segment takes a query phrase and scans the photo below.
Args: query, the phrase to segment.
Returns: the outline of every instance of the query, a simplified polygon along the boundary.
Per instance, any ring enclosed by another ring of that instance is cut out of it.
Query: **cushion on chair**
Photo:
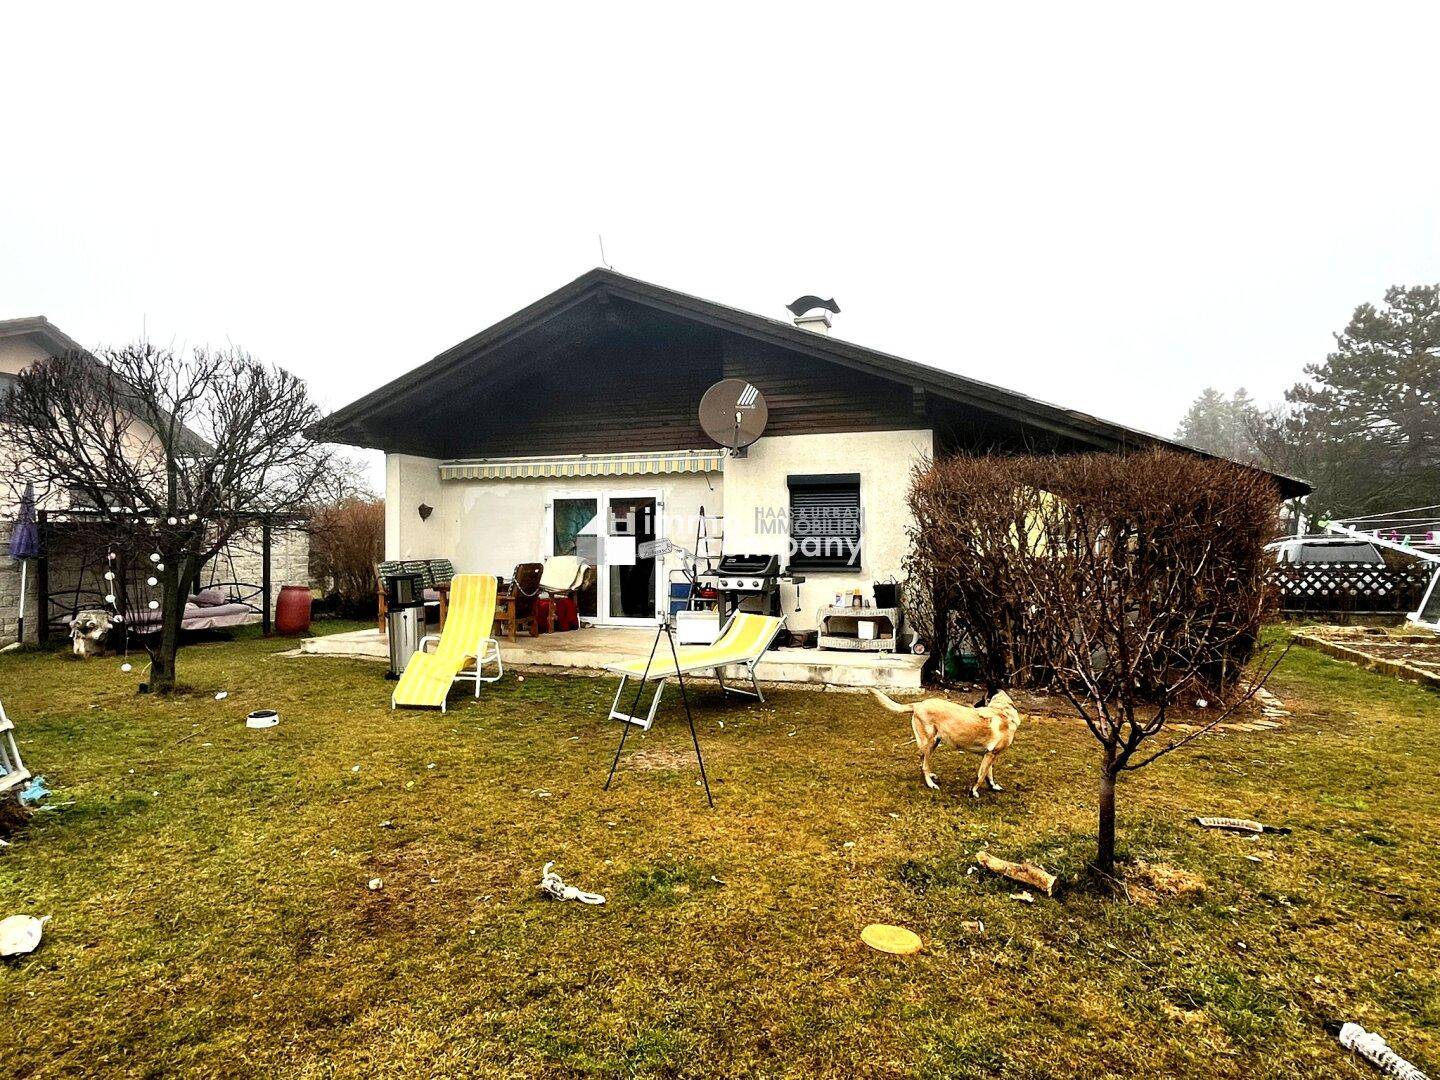
[[[402,572],[408,574],[420,574],[423,588],[433,588],[434,583],[429,560],[405,560],[402,565]]]
[[[581,579],[586,563],[578,556],[554,556],[546,560],[540,582],[540,588],[549,592],[566,592],[575,588]]]
[[[428,560],[430,579],[427,583],[430,587],[439,587],[448,586],[455,576],[455,570],[452,562],[448,559],[441,558]]]

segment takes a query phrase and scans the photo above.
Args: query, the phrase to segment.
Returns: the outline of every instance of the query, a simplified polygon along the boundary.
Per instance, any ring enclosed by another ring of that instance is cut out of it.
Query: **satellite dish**
[[[768,408],[763,395],[755,386],[742,379],[725,379],[711,386],[702,397],[699,409],[700,423],[707,435],[720,445],[738,451],[755,442],[762,434],[768,420]]]

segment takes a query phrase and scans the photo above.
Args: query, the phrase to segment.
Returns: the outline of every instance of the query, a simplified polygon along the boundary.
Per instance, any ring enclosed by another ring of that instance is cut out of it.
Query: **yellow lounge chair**
[[[392,710],[397,706],[437,707],[445,712],[447,695],[456,681],[473,681],[477,698],[481,682],[493,682],[504,676],[498,641],[492,635],[498,580],[492,575],[456,575],[451,584],[447,619],[440,635],[427,635],[421,642],[421,650],[412,655],[392,694]],[[496,675],[483,675],[484,665],[492,661],[496,666]],[[436,645],[433,652],[426,651],[430,644]]]
[[[755,676],[755,668],[784,624],[784,618],[737,611],[730,619],[712,645],[679,648],[678,660],[661,648],[648,659],[643,658],[607,666],[606,670],[622,676],[609,717],[649,730],[652,725],[665,684],[669,679],[694,672],[712,670],[723,691],[764,699]],[[618,707],[627,682],[630,678],[659,683],[646,716],[641,717],[620,711]],[[750,679],[751,689],[727,686],[724,680],[724,668],[731,665],[743,666]]]

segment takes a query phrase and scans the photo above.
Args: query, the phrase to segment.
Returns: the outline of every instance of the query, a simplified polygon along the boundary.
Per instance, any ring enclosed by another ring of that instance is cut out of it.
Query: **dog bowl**
[[[247,714],[246,723],[247,728],[256,729],[262,729],[277,726],[279,719],[278,711],[269,709],[260,709]]]

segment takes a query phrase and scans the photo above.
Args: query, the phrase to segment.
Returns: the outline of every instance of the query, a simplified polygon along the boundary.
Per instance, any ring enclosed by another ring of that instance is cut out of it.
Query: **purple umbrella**
[[[26,593],[26,560],[40,556],[40,541],[36,519],[35,497],[32,483],[28,482],[20,502],[17,517],[10,537],[9,552],[12,558],[20,560],[21,570],[20,603],[17,623],[19,640],[24,641],[24,624]]]

